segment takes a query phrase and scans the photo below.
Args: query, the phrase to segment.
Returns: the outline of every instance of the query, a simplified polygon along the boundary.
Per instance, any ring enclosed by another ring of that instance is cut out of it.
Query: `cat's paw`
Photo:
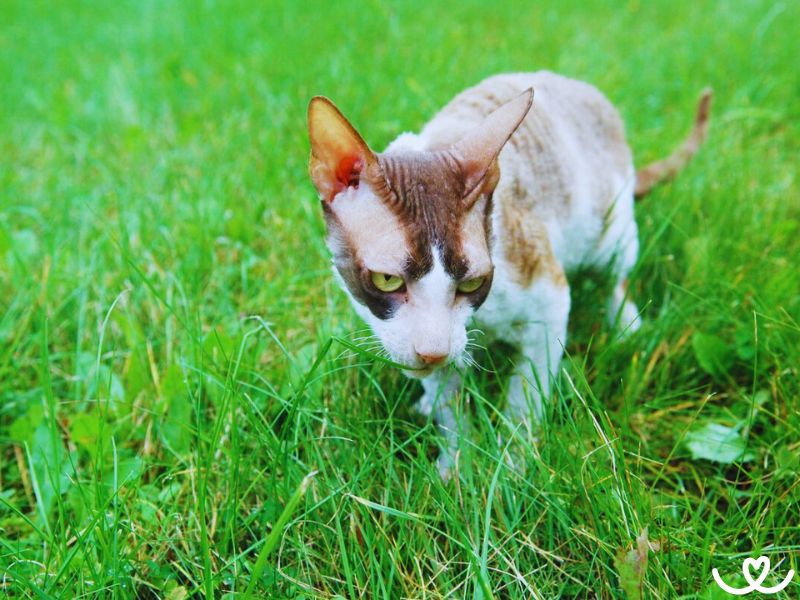
[[[441,451],[437,459],[437,470],[441,479],[445,483],[449,482],[455,471],[455,462],[456,464],[455,456],[451,451]]]
[[[638,308],[634,302],[626,298],[625,284],[620,284],[615,289],[609,301],[607,318],[610,326],[617,329],[621,338],[624,338],[636,332],[642,325],[642,319]]]
[[[537,454],[533,446],[538,443],[538,437],[534,437],[527,443],[517,440],[513,441],[507,448],[504,454],[504,462],[509,469],[518,476],[525,478],[532,460],[533,462]]]
[[[504,434],[498,439],[498,443],[502,444],[501,449],[510,440],[509,446],[509,451],[514,450],[516,446],[529,446],[536,445],[540,442],[541,424],[539,421],[514,416],[515,421],[511,421],[512,415],[506,415],[510,432],[506,430]]]
[[[539,455],[536,447],[540,440],[538,427],[531,428],[520,422],[515,430],[509,435],[497,434],[497,450],[509,473],[521,477],[525,477],[529,467]]]
[[[420,398],[412,407],[414,411],[424,416],[430,416],[433,410],[434,404],[434,400],[431,396],[427,394],[423,394]]]
[[[637,307],[632,301],[625,301],[622,307],[619,317],[619,328],[620,336],[624,338],[634,333],[639,330],[642,324],[642,320]]]
[[[509,425],[513,429],[518,429],[531,435],[541,422],[543,414],[543,405],[542,394],[535,386],[530,384],[518,373],[511,377],[507,397],[507,406],[504,413]]]

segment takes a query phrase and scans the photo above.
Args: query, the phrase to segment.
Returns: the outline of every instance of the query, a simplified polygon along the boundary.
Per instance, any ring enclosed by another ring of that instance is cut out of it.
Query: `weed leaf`
[[[724,341],[715,335],[696,332],[692,339],[692,345],[696,359],[702,369],[713,377],[717,379],[723,378],[730,370],[733,365],[734,359],[734,353]]]
[[[741,424],[734,427],[730,427],[716,423],[710,422],[688,433],[686,437],[686,443],[693,459],[702,459],[725,464],[731,464],[737,462],[746,462],[754,459],[755,455],[746,449],[746,442],[739,432]]]

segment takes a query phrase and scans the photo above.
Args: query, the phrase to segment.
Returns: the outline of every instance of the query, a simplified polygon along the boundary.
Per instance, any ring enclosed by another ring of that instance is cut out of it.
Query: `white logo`
[[[794,569],[790,569],[785,579],[778,585],[771,587],[760,586],[769,574],[770,570],[770,560],[767,556],[762,556],[757,559],[750,558],[746,558],[742,566],[742,572],[746,580],[751,586],[744,588],[733,588],[727,585],[721,578],[717,569],[712,568],[712,574],[717,584],[725,591],[734,595],[744,595],[753,591],[758,591],[765,594],[774,594],[779,592],[788,586],[795,573]],[[751,568],[760,568],[761,572],[756,580],[751,573]]]

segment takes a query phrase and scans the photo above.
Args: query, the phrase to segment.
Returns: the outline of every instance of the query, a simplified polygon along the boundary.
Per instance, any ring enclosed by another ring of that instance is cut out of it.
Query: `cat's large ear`
[[[495,160],[505,144],[519,126],[531,107],[533,99],[533,89],[529,88],[520,95],[504,104],[488,115],[482,123],[453,146],[450,150],[459,162],[465,177],[465,198],[474,201],[479,196],[478,191],[485,192],[492,191],[498,180],[500,174]]]
[[[308,109],[308,125],[311,147],[311,154],[309,164],[309,173],[322,199],[330,203],[337,194],[348,187],[357,187],[367,168],[376,163],[376,157],[356,130],[329,99],[321,96],[316,96],[310,101]]]

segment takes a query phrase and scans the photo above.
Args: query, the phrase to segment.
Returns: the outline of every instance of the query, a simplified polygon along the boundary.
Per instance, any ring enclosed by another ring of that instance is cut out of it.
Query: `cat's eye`
[[[483,285],[485,278],[481,277],[478,277],[466,280],[459,283],[457,290],[462,293],[471,293],[476,291]]]
[[[372,272],[370,276],[373,284],[379,291],[389,293],[397,291],[404,285],[404,281],[402,277],[395,275],[386,274],[384,273]]]

